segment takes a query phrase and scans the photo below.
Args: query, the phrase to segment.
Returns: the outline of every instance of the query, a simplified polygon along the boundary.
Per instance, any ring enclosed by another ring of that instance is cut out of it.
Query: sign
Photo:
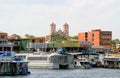
[[[80,41],[80,47],[82,47],[86,49],[87,49],[91,48],[92,44],[91,42],[87,41]]]

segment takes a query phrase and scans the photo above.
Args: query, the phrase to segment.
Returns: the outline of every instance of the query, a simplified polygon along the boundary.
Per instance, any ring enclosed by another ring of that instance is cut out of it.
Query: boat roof
[[[79,52],[75,52],[77,53],[69,53],[67,54],[74,55],[81,55],[83,53]]]
[[[69,55],[70,57],[70,54],[60,54],[56,52],[57,53],[52,53],[48,56],[68,56]]]
[[[5,44],[0,44],[0,47],[13,47],[13,44],[11,43],[3,43]]]
[[[56,52],[55,53],[45,54],[39,53],[41,54],[28,53],[19,53],[14,55],[17,56],[21,56],[34,57],[46,57],[57,56],[61,56],[72,55],[70,54],[60,54]]]
[[[26,61],[1,61],[1,63],[19,63],[17,62],[22,63],[29,63]]]
[[[103,58],[120,58],[120,57],[110,56],[106,56]]]

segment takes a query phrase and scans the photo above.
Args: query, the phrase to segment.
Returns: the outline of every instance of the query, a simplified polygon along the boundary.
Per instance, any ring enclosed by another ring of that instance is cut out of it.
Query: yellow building
[[[45,48],[45,37],[32,37],[30,38],[29,39],[29,48],[34,51],[34,50],[37,51],[42,49]]]
[[[29,37],[29,42],[32,43],[44,43],[45,41],[45,37],[31,37],[30,39]]]

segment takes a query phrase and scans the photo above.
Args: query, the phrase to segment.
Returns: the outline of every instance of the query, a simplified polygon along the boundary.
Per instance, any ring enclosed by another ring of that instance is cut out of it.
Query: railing
[[[33,48],[44,48],[46,46],[45,43],[30,43],[30,46],[28,47]]]
[[[0,52],[0,57],[12,57],[13,56],[13,52],[5,51],[7,52],[1,51]]]

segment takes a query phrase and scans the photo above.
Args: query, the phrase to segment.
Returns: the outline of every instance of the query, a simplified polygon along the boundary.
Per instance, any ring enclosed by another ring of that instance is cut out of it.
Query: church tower
[[[55,25],[53,21],[51,25],[50,23],[51,29],[51,33],[50,31],[51,34],[56,33],[56,23]]]
[[[63,31],[64,35],[69,36],[69,26],[66,22],[63,26]]]

